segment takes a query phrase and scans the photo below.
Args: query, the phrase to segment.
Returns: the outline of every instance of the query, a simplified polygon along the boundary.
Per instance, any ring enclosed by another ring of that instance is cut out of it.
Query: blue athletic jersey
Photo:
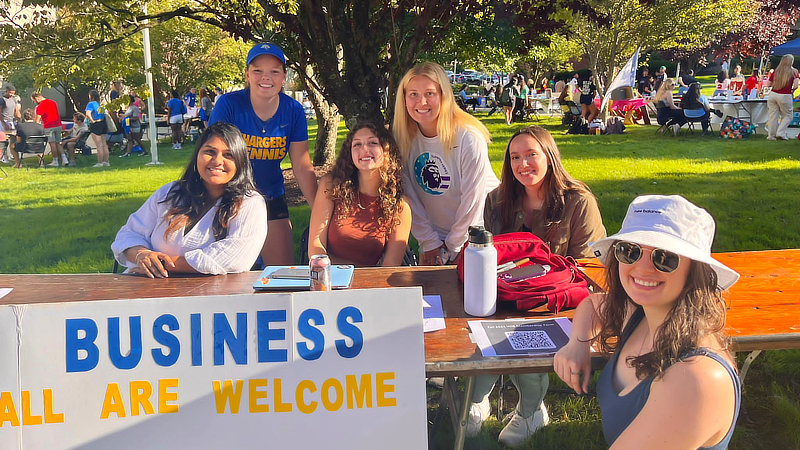
[[[171,98],[167,103],[167,107],[169,111],[169,117],[180,115],[182,115],[182,107],[183,103],[180,99],[176,98]]]
[[[196,94],[190,93],[192,92],[187,92],[184,97],[183,99],[190,108],[194,107],[196,103]]]
[[[291,143],[308,141],[307,121],[301,104],[283,93],[279,94],[279,106],[274,116],[265,122],[258,118],[251,105],[249,88],[225,94],[219,97],[209,120],[209,125],[218,122],[231,123],[239,128],[247,145],[256,186],[261,193],[270,199],[282,196],[285,192],[283,175],[279,165],[286,155]]]

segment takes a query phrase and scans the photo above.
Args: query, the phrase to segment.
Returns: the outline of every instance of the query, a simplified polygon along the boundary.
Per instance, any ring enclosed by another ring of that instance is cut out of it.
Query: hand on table
[[[146,275],[151,278],[162,278],[169,277],[167,267],[175,268],[175,264],[172,257],[164,253],[148,250],[141,250],[136,255],[135,261],[138,266],[130,270],[131,273],[141,274]]]
[[[421,254],[421,265],[425,266],[444,265],[447,261],[442,261],[441,254],[441,250],[444,245],[445,244],[432,250],[425,252]]]
[[[578,394],[587,393],[591,374],[591,369],[590,346],[589,342],[571,341],[556,353],[554,360],[554,370],[563,381]]]

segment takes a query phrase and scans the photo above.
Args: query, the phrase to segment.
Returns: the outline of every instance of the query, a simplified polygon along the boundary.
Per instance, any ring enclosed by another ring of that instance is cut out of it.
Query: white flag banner
[[[640,48],[638,48],[619,72],[607,89],[601,106],[600,110],[603,111],[611,97],[611,93],[618,88],[628,86],[633,88],[636,84],[636,69],[637,71]]]

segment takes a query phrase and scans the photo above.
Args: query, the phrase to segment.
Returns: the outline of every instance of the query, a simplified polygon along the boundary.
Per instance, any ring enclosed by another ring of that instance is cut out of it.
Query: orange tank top
[[[386,233],[378,225],[377,219],[379,212],[377,197],[369,196],[359,193],[360,202],[356,206],[351,217],[346,217],[340,221],[337,217],[338,202],[334,206],[334,212],[328,229],[327,242],[328,252],[333,263],[342,262],[352,263],[359,267],[366,266],[376,266],[383,255],[386,243]]]

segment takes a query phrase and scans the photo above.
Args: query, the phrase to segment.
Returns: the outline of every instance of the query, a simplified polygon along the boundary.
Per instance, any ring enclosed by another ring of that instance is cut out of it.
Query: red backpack
[[[497,301],[512,302],[517,310],[525,311],[547,303],[548,310],[557,313],[564,308],[574,308],[589,295],[587,277],[579,269],[574,259],[551,253],[549,247],[539,238],[530,232],[517,232],[494,236],[494,246],[497,251],[498,264],[529,258],[529,262],[521,266],[536,264],[547,264],[551,268],[545,275],[509,283],[499,278],[497,284]],[[463,251],[457,262],[458,279],[464,282]]]

